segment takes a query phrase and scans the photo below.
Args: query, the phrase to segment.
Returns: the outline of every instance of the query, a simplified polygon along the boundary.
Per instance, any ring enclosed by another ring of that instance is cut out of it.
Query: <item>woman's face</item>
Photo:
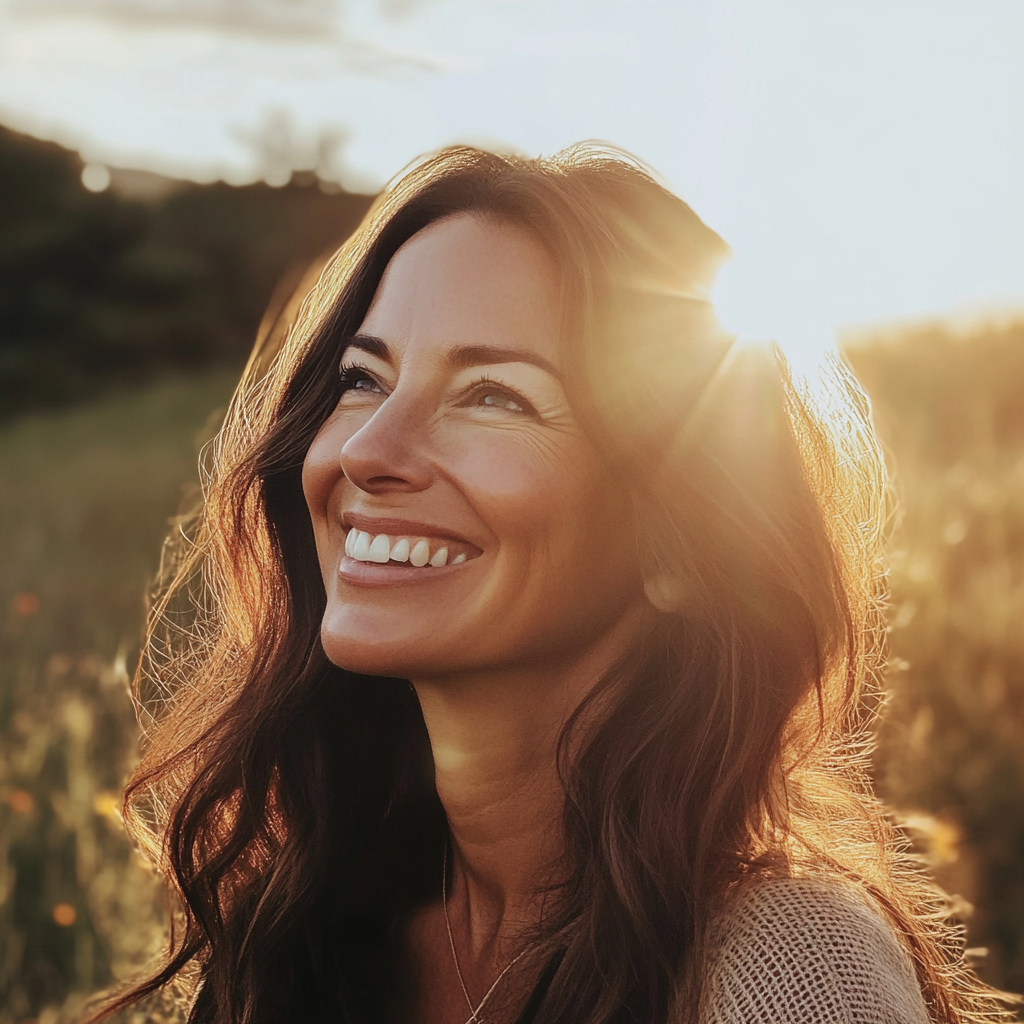
[[[302,477],[328,600],[321,635],[330,660],[353,671],[418,679],[558,662],[580,656],[642,597],[629,500],[573,416],[562,381],[558,270],[545,248],[519,229],[465,213],[431,225],[407,242],[391,261],[360,330],[341,356],[344,394],[309,448]]]

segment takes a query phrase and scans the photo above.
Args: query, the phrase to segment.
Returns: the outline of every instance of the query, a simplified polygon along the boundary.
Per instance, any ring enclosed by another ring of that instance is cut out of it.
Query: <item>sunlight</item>
[[[60,142],[113,173],[130,168],[207,182],[281,181],[288,172],[310,170],[349,190],[373,193],[409,160],[450,142],[483,142],[536,155],[588,138],[608,139],[640,156],[741,254],[722,286],[722,315],[745,337],[777,337],[796,364],[814,363],[833,343],[836,327],[926,316],[964,304],[1024,303],[1024,192],[1018,187],[1024,170],[1024,68],[1016,49],[1024,27],[1024,4],[934,4],[925,20],[915,0],[809,5],[802,0],[673,3],[588,0],[583,26],[578,0],[364,0],[343,4],[327,0],[241,0],[228,4],[181,0],[0,0],[0,109],[5,125]]]
[[[836,324],[781,279],[779,267],[786,264],[782,253],[776,266],[758,266],[737,256],[722,268],[716,281],[712,296],[718,318],[727,331],[736,335],[740,343],[777,343],[784,353],[794,374],[812,384],[818,378],[821,367],[836,350]]]

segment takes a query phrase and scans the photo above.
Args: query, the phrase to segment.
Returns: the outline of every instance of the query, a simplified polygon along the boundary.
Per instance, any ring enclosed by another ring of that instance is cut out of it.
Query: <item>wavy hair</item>
[[[707,293],[726,244],[633,159],[607,147],[579,144],[549,159],[523,160],[460,146],[425,158],[389,186],[307,296],[256,348],[207,462],[204,508],[169,551],[136,680],[146,728],[144,758],[126,792],[126,822],[180,897],[181,911],[166,961],[151,977],[110,1001],[103,1014],[125,1007],[177,979],[189,978],[191,1024],[265,1024],[285,1020],[372,1021],[387,974],[394,922],[414,903],[437,896],[447,824],[433,784],[430,744],[409,682],[363,677],[330,664],[318,638],[325,596],[299,477],[306,450],[339,398],[338,365],[345,338],[358,330],[391,257],[419,230],[443,218],[467,212],[517,226],[541,241],[560,267],[564,340],[572,406],[634,500],[638,557],[660,614],[654,627],[566,724],[559,746],[568,882],[546,898],[538,945],[561,959],[536,1021],[655,1024],[695,1021],[708,923],[732,889],[763,872],[825,870],[859,884],[884,909],[912,957],[933,1019],[951,1024],[994,1018],[998,1007],[967,971],[940,896],[916,870],[903,838],[871,792],[867,756],[884,654],[882,531],[886,514],[885,472],[864,395],[838,362],[824,401],[796,385],[776,350],[740,347],[718,326]]]

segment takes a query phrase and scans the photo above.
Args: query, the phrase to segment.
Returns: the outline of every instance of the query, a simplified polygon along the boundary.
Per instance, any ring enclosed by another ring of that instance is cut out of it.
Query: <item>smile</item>
[[[473,551],[470,546],[457,542],[435,538],[407,536],[372,535],[352,527],[346,536],[345,555],[357,562],[383,564],[407,564],[419,568],[461,564],[469,559]]]

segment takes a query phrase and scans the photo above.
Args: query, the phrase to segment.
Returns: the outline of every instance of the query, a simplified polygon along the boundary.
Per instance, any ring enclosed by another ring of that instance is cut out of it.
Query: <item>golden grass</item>
[[[27,417],[0,430],[0,727],[0,1024],[36,1018],[49,1024],[72,1019],[84,994],[134,970],[161,947],[166,919],[157,883],[124,839],[118,815],[120,786],[134,755],[136,727],[126,685],[136,655],[145,592],[172,516],[194,494],[198,445],[210,434],[234,382],[219,373],[168,381],[69,411]],[[942,881],[977,909],[968,922],[982,975],[999,986],[1024,990],[1024,327],[1011,325],[959,335],[935,326],[857,341],[847,352],[875,404],[877,423],[892,460],[898,498],[892,541],[891,701],[876,760],[880,788],[905,818]]]

